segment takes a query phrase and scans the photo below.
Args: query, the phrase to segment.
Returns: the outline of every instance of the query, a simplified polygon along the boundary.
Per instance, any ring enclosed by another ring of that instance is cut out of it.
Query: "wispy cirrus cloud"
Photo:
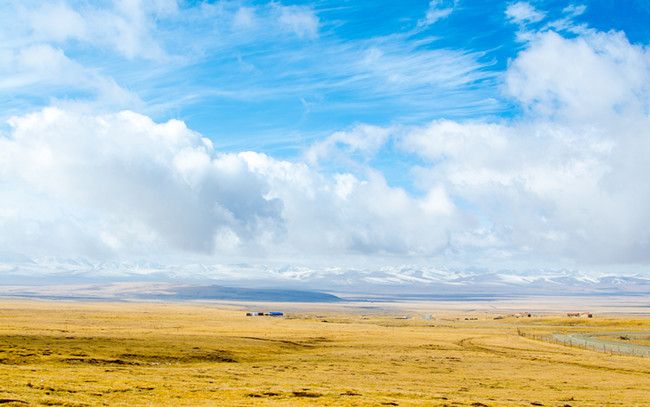
[[[506,16],[513,22],[518,24],[533,23],[539,22],[545,18],[545,14],[534,8],[530,3],[526,2],[517,2],[509,5],[506,9]]]
[[[153,38],[158,34],[156,20],[168,18],[179,12],[174,0],[163,1],[148,1],[138,2],[118,1],[111,3],[102,3],[80,7],[80,3],[75,1],[53,3],[29,2],[9,2],[15,16],[27,23],[22,30],[23,37],[34,42],[51,42],[62,44],[70,40],[80,41],[91,45],[107,47],[129,59],[137,58],[158,59],[165,55],[160,42]]]
[[[275,11],[279,13],[278,20],[279,23],[284,26],[300,38],[315,38],[318,36],[319,20],[311,8],[304,6],[284,6],[276,4],[272,4]]]
[[[454,10],[458,5],[459,0],[431,0],[425,14],[424,18],[418,21],[418,26],[425,27],[434,24],[439,20],[443,19],[451,15]]]
[[[127,106],[135,109],[143,105],[138,95],[119,85],[112,77],[103,75],[95,70],[87,68],[67,56],[62,49],[46,44],[33,44],[15,50],[7,49],[1,51],[4,58],[0,70],[3,76],[0,80],[0,102],[5,106],[4,119],[9,115],[21,112],[20,108],[31,105],[68,104],[73,100],[78,98],[84,100],[85,107],[112,108],[121,108]]]
[[[223,1],[195,5],[170,1],[118,2],[86,5],[70,0],[49,4],[34,2],[7,2],[14,19],[5,14],[0,32],[7,40],[2,47],[7,54],[17,55],[33,48],[50,49],[75,66],[74,75],[82,80],[58,86],[62,80],[42,71],[40,76],[33,71],[33,82],[44,88],[21,87],[19,103],[36,108],[48,105],[42,98],[42,88],[58,102],[129,109],[163,119],[170,113],[185,115],[201,129],[215,130],[210,119],[216,110],[204,106],[218,105],[221,122],[233,131],[253,124],[250,120],[233,122],[238,116],[230,112],[244,104],[265,104],[264,109],[255,107],[262,114],[259,126],[268,121],[271,128],[281,125],[277,120],[290,112],[294,122],[302,126],[313,123],[317,133],[330,128],[333,117],[346,125],[351,108],[361,113],[361,119],[389,110],[405,117],[423,117],[433,112],[452,114],[499,110],[499,102],[486,96],[495,86],[495,77],[482,53],[464,49],[437,48],[431,39],[413,39],[414,32],[406,28],[401,32],[350,39],[339,33],[335,22],[326,20],[329,9],[320,10],[313,6],[284,5],[278,2],[254,3]],[[24,74],[14,66],[4,68],[6,82],[24,80]],[[281,115],[273,106],[283,106]],[[309,103],[309,109],[304,109],[302,101]],[[263,129],[247,127],[250,132]]]

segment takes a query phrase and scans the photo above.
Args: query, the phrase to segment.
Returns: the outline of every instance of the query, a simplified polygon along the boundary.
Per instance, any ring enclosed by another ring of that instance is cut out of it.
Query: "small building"
[[[583,313],[577,312],[571,312],[566,314],[569,317],[576,317],[593,318],[593,314],[589,312],[581,312]]]

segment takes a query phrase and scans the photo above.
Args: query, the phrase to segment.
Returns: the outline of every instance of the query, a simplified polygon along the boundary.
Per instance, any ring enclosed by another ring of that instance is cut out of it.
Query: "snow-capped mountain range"
[[[212,264],[164,265],[146,261],[130,262],[94,262],[81,258],[76,259],[45,257],[34,259],[18,256],[4,256],[0,261],[0,285],[53,285],[143,281],[150,282],[178,282],[198,284],[215,284],[251,288],[274,288],[316,290],[334,293],[433,296],[476,295],[576,295],[581,294],[650,295],[650,275],[640,273],[624,275],[612,273],[598,273],[573,270],[528,270],[522,271],[437,268],[427,268],[415,266],[393,266],[373,270],[361,269],[325,268],[319,269],[291,266],[279,267],[263,265],[239,264]]]

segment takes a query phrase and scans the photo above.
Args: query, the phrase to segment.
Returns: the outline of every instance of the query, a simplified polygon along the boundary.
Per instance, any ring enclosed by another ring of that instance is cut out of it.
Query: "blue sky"
[[[482,1],[460,0],[351,2],[347,1],[281,2],[146,0],[92,2],[68,0],[53,2],[4,0],[0,17],[0,219],[1,242],[6,258],[52,256],[187,263],[252,263],[317,267],[379,267],[385,264],[521,269],[619,269],[646,272],[650,258],[650,188],[644,174],[648,174],[650,83],[650,8],[645,1]]]
[[[281,155],[295,155],[303,144],[361,121],[378,125],[421,123],[439,117],[457,118],[511,114],[513,107],[499,93],[499,74],[520,46],[515,39],[517,26],[506,22],[505,4],[459,4],[457,12],[432,24],[423,24],[428,6],[427,2],[332,2],[285,4],[269,3],[206,3],[178,4],[174,11],[156,13],[156,7],[150,7],[142,32],[132,33],[132,45],[106,44],[107,39],[84,38],[71,30],[50,43],[75,62],[112,80],[139,99],[140,106],[133,100],[131,105],[159,120],[177,118],[229,150],[251,149],[276,152]],[[51,98],[81,100],[90,90],[85,86],[74,88],[52,84],[46,93],[41,83],[25,90],[21,102],[37,107],[49,104]],[[80,18],[91,13],[82,2],[65,5]],[[91,12],[113,12],[116,18],[124,18],[116,6],[106,4]],[[277,23],[283,12],[295,16],[296,25]],[[499,7],[503,11],[485,19],[485,8]],[[39,27],[22,28],[27,37]],[[16,100],[6,100],[10,108],[15,106]],[[239,24],[238,13],[248,16]],[[39,36],[52,35],[53,28]]]

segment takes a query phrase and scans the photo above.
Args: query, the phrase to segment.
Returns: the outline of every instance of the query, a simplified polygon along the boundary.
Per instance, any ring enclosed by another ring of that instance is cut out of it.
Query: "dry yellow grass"
[[[294,305],[259,308],[263,310],[282,310],[293,307],[287,318],[245,317],[245,308],[215,304],[97,303],[2,301],[0,305],[0,400],[4,405],[117,406],[289,406],[312,405],[335,406],[373,406],[388,405],[411,406],[650,406],[650,358],[609,355],[518,337],[517,327],[543,332],[566,329],[568,323],[599,329],[648,329],[650,319],[646,317],[581,320],[551,317],[494,321],[487,315],[477,313],[479,320],[433,319],[397,320],[395,311],[334,307],[304,308]]]

